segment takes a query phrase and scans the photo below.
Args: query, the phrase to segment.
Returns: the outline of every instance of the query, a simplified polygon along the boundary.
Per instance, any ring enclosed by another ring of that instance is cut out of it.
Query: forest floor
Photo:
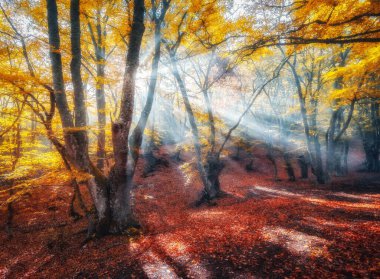
[[[72,187],[58,181],[53,185],[42,185],[33,189],[30,195],[14,204],[13,237],[8,239],[4,226],[6,212],[2,209],[0,217],[0,278],[286,278],[375,278],[380,276],[380,176],[354,172],[345,178],[335,178],[334,184],[322,186],[315,185],[311,179],[288,182],[282,169],[280,173],[281,181],[273,181],[270,164],[263,155],[256,158],[257,170],[247,173],[244,167],[245,162],[226,159],[226,165],[221,176],[221,186],[229,195],[218,200],[214,206],[205,205],[197,208],[191,207],[201,188],[197,177],[185,170],[183,163],[170,162],[170,167],[162,167],[145,179],[137,173],[134,192],[135,212],[142,224],[143,232],[141,236],[109,236],[84,243],[86,220],[73,221],[68,215],[69,202],[72,195]],[[141,174],[142,160],[138,168]]]

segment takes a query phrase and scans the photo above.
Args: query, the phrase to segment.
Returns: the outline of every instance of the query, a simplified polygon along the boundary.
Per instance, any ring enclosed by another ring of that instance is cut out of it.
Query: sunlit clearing
[[[289,197],[302,197],[303,195],[297,193],[293,193],[289,191],[282,189],[275,189],[267,187],[257,186],[256,186],[249,190],[253,193],[253,194],[266,196],[267,195],[274,197],[280,196]]]
[[[306,257],[328,257],[329,253],[327,248],[329,241],[325,239],[316,236],[310,235],[297,231],[289,229],[278,227],[265,227],[262,231],[263,236],[265,240],[278,245],[282,246],[287,249],[291,252],[300,256]]]
[[[365,203],[353,202],[355,203],[350,202],[338,201],[334,201],[326,199],[319,198],[313,197],[309,197],[311,198],[304,198],[306,202],[307,201],[313,203],[313,204],[322,205],[333,208],[344,208],[360,210],[361,209],[380,209],[380,203]]]
[[[201,262],[200,260],[199,260],[189,253],[187,245],[183,241],[173,240],[173,236],[169,236],[161,238],[160,245],[165,251],[175,262],[177,264],[184,267],[187,271],[189,276],[193,278],[210,278],[211,274]]]
[[[146,274],[149,279],[160,279],[162,278],[175,279],[179,278],[172,267],[165,263],[164,259],[162,259],[152,251],[150,251],[145,255],[144,256],[144,262],[142,266],[142,267]]]
[[[218,220],[218,218],[223,218],[223,216],[226,216],[226,212],[224,211],[206,210],[202,210],[204,211],[192,213],[192,216],[198,218],[204,218]]]

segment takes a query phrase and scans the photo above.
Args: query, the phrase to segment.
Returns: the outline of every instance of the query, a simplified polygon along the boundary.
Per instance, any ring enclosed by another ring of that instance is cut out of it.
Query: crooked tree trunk
[[[343,108],[338,108],[340,109],[334,111],[330,120],[330,125],[327,133],[326,134],[326,150],[326,180],[330,180],[334,172],[338,175],[344,175],[347,171],[347,167],[348,145],[348,141],[342,138],[350,124],[352,117],[355,105],[355,99],[351,103],[347,117],[344,122],[344,112]]]
[[[289,62],[287,62],[292,72],[295,82],[297,90],[297,94],[299,99],[300,111],[303,123],[309,157],[312,168],[312,173],[316,176],[318,184],[325,184],[325,176],[323,167],[322,156],[320,145],[316,128],[316,123],[309,124],[307,113],[305,98],[301,85],[301,81],[294,65]],[[312,122],[317,120],[315,119],[316,115],[314,110],[314,119]]]
[[[348,150],[348,145],[346,149],[347,141],[341,140],[342,135],[343,135],[348,127],[351,120],[354,108],[355,98],[351,103],[350,110],[347,117],[347,119],[344,123],[344,108],[340,107],[337,109],[333,109],[328,130],[326,134],[326,181],[330,181],[333,174],[334,175],[342,175],[344,172],[341,167],[342,165],[342,160],[344,163],[344,157],[347,156]],[[346,63],[346,60],[350,51],[350,48],[348,48],[339,54],[340,59],[339,66],[344,67]],[[335,89],[341,89],[343,82],[343,78],[341,76],[335,79],[334,86]],[[334,105],[338,105],[337,104],[339,100],[334,102]]]
[[[137,124],[132,133],[131,137],[129,141],[131,155],[129,159],[128,166],[128,171],[129,175],[133,178],[139,157],[144,132],[153,104],[157,81],[158,75],[158,69],[161,53],[161,24],[164,19],[167,10],[169,6],[169,2],[164,1],[160,13],[160,17],[157,16],[156,6],[153,7],[153,14],[155,27],[154,38],[154,53],[149,84],[147,99]]]
[[[220,186],[219,178],[222,170],[223,170],[224,166],[223,162],[221,162],[219,157],[218,154],[210,152],[207,156],[206,159],[205,169],[207,177],[207,178],[212,187],[216,193],[216,197],[220,196],[222,193]]]
[[[337,143],[339,139],[334,138],[336,137],[335,133],[340,133],[341,124],[343,116],[343,108],[339,107],[338,109],[333,109],[328,130],[326,134],[326,181],[330,181],[332,175],[336,174],[336,160],[335,156],[337,155]],[[340,77],[335,80],[334,87],[336,89],[342,89],[342,77]],[[341,61],[340,66],[343,66],[344,62],[345,61]],[[333,104],[336,105],[336,103]]]
[[[211,147],[209,152],[206,157],[206,164],[204,165],[207,181],[211,190],[207,190],[214,196],[211,196],[205,191],[197,202],[199,205],[205,201],[207,201],[215,197],[218,197],[222,195],[222,191],[220,185],[219,177],[224,166],[220,159],[220,154],[216,150],[216,133],[214,115],[210,98],[209,91],[210,84],[209,83],[209,75],[211,70],[213,58],[211,58],[206,71],[205,78],[202,88],[201,87],[207,110],[208,120],[208,125],[210,130],[210,134],[209,141]],[[214,49],[211,56],[214,57],[215,51]]]
[[[72,51],[71,72],[74,92],[75,125],[68,105],[63,77],[62,60],[60,50],[60,38],[59,34],[57,5],[55,0],[47,0],[48,31],[49,35],[50,53],[51,66],[53,79],[54,97],[62,123],[64,135],[64,147],[50,133],[49,138],[57,148],[74,167],[82,171],[90,173],[95,176],[88,181],[88,187],[97,210],[98,224],[98,231],[104,232],[108,230],[109,216],[109,211],[107,189],[107,182],[104,178],[92,165],[88,156],[88,144],[87,133],[85,129],[86,123],[86,109],[84,99],[83,88],[80,71],[81,60],[80,43],[80,28],[79,5],[79,0],[72,0],[70,4],[71,42]]]
[[[133,175],[134,167],[131,167],[131,163],[128,159],[128,139],[133,113],[135,89],[135,79],[136,73],[139,63],[139,56],[143,34],[145,30],[144,21],[144,16],[145,8],[143,0],[134,0],[134,10],[132,28],[129,37],[129,43],[122,92],[122,97],[120,107],[120,114],[117,122],[112,124],[112,136],[115,164],[111,170],[110,175],[110,201],[112,216],[111,231],[116,232],[121,232],[130,226],[135,226],[137,223],[132,213],[131,191],[133,184]]]
[[[60,39],[58,21],[58,13],[56,0],[47,0],[48,35],[49,39],[51,68],[53,80],[53,85],[55,97],[55,102],[57,106],[63,129],[64,135],[64,140],[67,151],[71,158],[71,161],[75,161],[75,155],[76,151],[74,134],[73,130],[74,124],[73,118],[71,113],[69,107],[65,90],[65,86],[63,76],[63,69],[61,53]]]
[[[208,98],[206,98],[206,103],[208,103],[208,110],[209,122],[211,133],[211,138],[210,142],[214,144],[211,149],[211,152],[207,155],[206,160],[206,185],[210,190],[205,188],[204,192],[200,199],[198,203],[200,203],[204,200],[209,200],[215,197],[221,196],[225,193],[220,189],[219,177],[224,165],[220,160],[220,156],[231,136],[233,132],[240,124],[245,115],[249,112],[253,104],[257,98],[269,83],[278,77],[281,69],[286,61],[282,61],[278,66],[274,72],[272,77],[262,84],[258,90],[253,92],[252,98],[249,103],[247,107],[240,116],[237,121],[229,130],[223,142],[218,150],[214,152],[215,146],[215,129],[214,116],[213,116],[211,104]],[[185,105],[186,106],[186,101],[188,101],[187,94],[183,81],[181,85],[181,80],[173,57],[172,57],[173,72],[180,86],[181,91],[184,97]],[[209,196],[208,191],[212,191],[213,196]],[[193,129],[193,135],[198,131]],[[277,173],[277,167],[275,168]],[[188,113],[189,117],[191,115]],[[190,103],[189,105],[191,110]],[[188,108],[186,107],[189,112]]]
[[[197,203],[203,202],[204,200],[208,201],[215,198],[218,194],[218,190],[211,184],[207,177],[207,174],[203,165],[202,158],[202,152],[198,130],[194,114],[190,103],[185,85],[179,73],[174,53],[169,52],[172,69],[173,74],[178,84],[185,106],[185,107],[190,124],[193,138],[193,142],[196,156],[197,168],[204,188],[201,195],[200,199]]]
[[[74,89],[75,131],[73,132],[74,140],[71,144],[74,150],[75,162],[80,170],[89,173],[94,176],[88,180],[88,186],[93,198],[97,213],[98,221],[96,230],[98,234],[103,234],[107,233],[110,222],[110,213],[108,197],[109,195],[108,182],[102,175],[99,170],[94,167],[89,159],[88,148],[88,139],[86,127],[87,121],[86,116],[87,114],[83,89],[83,84],[81,74],[81,64],[80,21],[80,0],[71,0],[70,5],[71,44],[72,61],[70,65],[72,81]]]
[[[210,133],[209,142],[211,147],[210,151],[207,155],[206,159],[205,170],[208,182],[212,188],[212,192],[215,192],[215,197],[218,197],[222,195],[222,191],[220,187],[220,183],[219,178],[224,166],[223,162],[221,162],[219,154],[215,151],[216,145],[216,133],[214,115],[209,94],[208,87],[209,87],[208,80],[208,76],[210,69],[211,63],[209,65],[205,79],[204,89],[202,90],[206,105],[208,117],[208,124],[210,129]],[[207,195],[203,195],[203,199],[206,200],[209,198]],[[199,205],[202,201],[203,203],[202,198],[198,201]],[[238,145],[238,153],[240,149]]]

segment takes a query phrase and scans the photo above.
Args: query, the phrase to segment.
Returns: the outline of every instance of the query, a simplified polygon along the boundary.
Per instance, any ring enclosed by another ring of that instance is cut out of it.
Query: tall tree
[[[110,178],[106,177],[93,165],[88,156],[86,130],[82,130],[85,121],[83,117],[83,90],[80,85],[81,81],[77,76],[72,75],[74,88],[76,121],[75,126],[68,105],[64,85],[59,33],[57,4],[55,0],[47,0],[49,39],[51,47],[51,59],[54,89],[57,101],[57,105],[63,125],[65,136],[65,148],[70,152],[66,153],[68,160],[82,171],[89,173],[94,176],[87,181],[97,212],[97,221],[96,230],[98,234],[104,234],[110,231],[115,232],[121,232],[129,226],[136,223],[132,217],[130,191],[131,187],[131,178],[127,173],[128,149],[128,138],[133,112],[133,103],[135,91],[135,83],[136,73],[139,63],[140,48],[144,31],[144,15],[145,9],[143,0],[135,0],[132,26],[129,37],[129,46],[127,55],[119,117],[117,122],[112,125],[115,164],[110,173]],[[80,26],[79,19],[79,1],[73,0],[70,5],[71,23],[71,39],[73,56],[71,65],[72,73],[80,73],[80,64],[77,59],[80,55],[79,31]],[[74,127],[79,129],[69,129]]]

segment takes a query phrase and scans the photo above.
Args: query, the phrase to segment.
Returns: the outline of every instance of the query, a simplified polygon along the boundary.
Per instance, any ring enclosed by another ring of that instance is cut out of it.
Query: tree
[[[299,100],[300,112],[302,118],[309,156],[312,167],[312,173],[316,176],[318,183],[324,184],[326,179],[324,170],[320,140],[320,133],[317,125],[317,121],[319,98],[318,96],[323,85],[322,77],[323,65],[321,62],[316,63],[313,49],[304,51],[306,60],[309,53],[311,57],[311,62],[308,68],[306,63],[304,63],[305,78],[302,79],[297,69],[297,62],[298,54],[294,54],[291,62],[287,60],[287,64],[291,70],[295,83],[297,95]],[[281,50],[285,56],[285,54],[282,49]]]
[[[264,21],[253,22],[254,27],[250,33],[246,36],[246,45],[240,49],[247,55],[263,47],[282,45],[333,44],[370,43],[376,43],[380,41],[378,34],[380,31],[378,18],[380,14],[380,4],[376,1],[371,0],[359,2],[352,0],[348,1],[344,0],[332,1],[328,0],[318,1],[313,0],[301,1],[260,1],[252,0],[247,5],[253,14],[260,14]],[[256,32],[262,28],[267,32]]]
[[[220,159],[220,156],[233,132],[240,124],[243,118],[248,112],[258,96],[262,93],[266,85],[279,76],[279,73],[284,64],[284,61],[275,69],[273,75],[256,89],[250,97],[250,100],[238,119],[228,131],[225,137],[221,142],[219,148],[216,148],[215,135],[215,127],[214,118],[211,105],[208,96],[208,91],[211,84],[207,73],[203,84],[198,82],[202,88],[206,103],[208,119],[208,123],[210,127],[210,136],[211,150],[206,154],[205,164],[203,164],[202,149],[198,127],[194,111],[190,102],[187,89],[184,81],[180,74],[177,63],[178,59],[176,55],[185,34],[179,31],[187,15],[185,12],[178,27],[178,36],[174,42],[166,43],[167,52],[168,52],[172,68],[172,72],[178,84],[189,120],[191,129],[196,157],[197,168],[204,187],[199,199],[196,203],[198,205],[211,200],[222,195],[219,179],[220,174],[223,168],[223,164]]]
[[[83,128],[79,131],[66,128],[84,127],[86,122],[85,117],[85,107],[83,101],[82,83],[80,77],[80,62],[76,59],[80,58],[80,31],[79,1],[71,0],[71,37],[73,58],[71,66],[73,79],[75,102],[75,127],[71,116],[66,97],[64,85],[60,47],[57,6],[55,0],[48,0],[47,4],[49,36],[49,42],[51,46],[51,60],[56,102],[60,115],[65,137],[64,152],[70,162],[82,171],[89,173],[94,176],[89,179],[88,183],[97,212],[98,220],[96,230],[98,234],[103,234],[109,231],[120,232],[135,222],[132,216],[130,195],[131,183],[132,178],[127,174],[128,146],[128,138],[133,112],[133,102],[135,86],[135,76],[138,65],[140,48],[144,29],[144,2],[138,0],[134,1],[134,11],[132,27],[129,37],[129,45],[125,70],[119,119],[112,127],[115,163],[108,179],[93,165],[88,156],[88,147],[87,132]]]

